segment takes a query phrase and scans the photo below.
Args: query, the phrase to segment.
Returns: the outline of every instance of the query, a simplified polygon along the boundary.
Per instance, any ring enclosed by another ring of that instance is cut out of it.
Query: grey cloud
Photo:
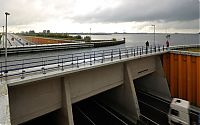
[[[65,4],[68,4],[68,1],[70,2],[70,0],[63,0],[59,0],[59,2],[54,0],[17,0],[19,1],[13,0],[0,0],[0,25],[4,25],[5,21],[5,16],[4,12],[8,11],[8,12],[12,14],[8,17],[9,19],[8,21],[9,25],[27,25],[39,22],[44,22],[50,19],[56,19],[64,14],[68,13],[68,10],[70,9],[66,9]]]
[[[111,22],[124,22],[139,21],[143,22],[144,21],[157,21],[161,20],[165,22],[174,21],[187,21],[192,20],[199,19],[199,5],[200,5],[198,0],[143,0],[139,1],[133,0],[123,0],[122,4],[116,8],[112,9],[108,8],[104,10],[98,11],[96,11],[87,15],[81,16],[75,16],[73,17],[74,21],[85,22],[106,22],[104,23]]]

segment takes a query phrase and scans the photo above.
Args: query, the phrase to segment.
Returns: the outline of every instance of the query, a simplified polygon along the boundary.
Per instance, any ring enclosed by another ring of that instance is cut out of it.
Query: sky
[[[200,12],[199,8],[200,4],[200,0],[0,0],[0,24],[1,26],[5,25],[5,12],[9,12],[10,14],[8,17],[8,32],[17,32],[33,30],[37,32],[41,32],[44,30],[49,30],[52,32],[66,32],[70,33],[75,32],[94,32],[103,32],[110,33],[117,32],[122,33],[120,32],[149,33],[153,33],[153,26],[151,25],[156,25],[156,32],[163,33],[199,33]]]

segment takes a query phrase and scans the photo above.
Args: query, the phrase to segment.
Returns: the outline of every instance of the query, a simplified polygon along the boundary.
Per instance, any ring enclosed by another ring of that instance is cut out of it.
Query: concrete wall
[[[166,79],[164,73],[162,66],[162,64],[159,56],[158,56],[154,58],[155,63],[154,68],[155,68],[155,72],[153,72],[143,77],[138,78],[133,81],[135,85],[138,90],[141,90],[146,92],[160,97],[167,100],[171,100],[171,95],[170,93],[168,84]]]
[[[133,79],[139,78],[145,76],[149,74],[156,73],[151,78],[157,77],[156,80],[161,80],[156,83],[162,82],[163,77],[159,79],[160,75],[159,76],[160,71],[159,68],[161,68],[159,58],[158,56],[152,56],[143,58],[123,60],[116,63],[100,64],[93,65],[87,69],[79,69],[74,72],[63,71],[63,75],[59,75],[55,74],[53,78],[45,77],[45,75],[35,79],[31,79],[30,82],[25,83],[21,84],[11,84],[8,89],[9,89],[9,98],[10,104],[11,120],[12,124],[18,124],[27,121],[58,109],[60,110],[60,117],[59,117],[62,122],[60,124],[66,125],[67,124],[73,125],[72,104],[92,96],[106,91],[106,93],[101,96],[102,99],[107,100],[106,102],[119,112],[132,121],[135,121],[139,118],[140,112],[135,91],[135,87],[133,83]],[[152,81],[148,83],[152,86],[155,81]]]

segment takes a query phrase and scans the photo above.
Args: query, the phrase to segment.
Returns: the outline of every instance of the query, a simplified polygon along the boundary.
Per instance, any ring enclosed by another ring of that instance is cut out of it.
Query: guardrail
[[[168,50],[169,49],[163,46],[158,45],[156,46],[151,46],[147,47],[141,46],[133,47],[121,48],[106,50],[93,51],[70,54],[69,54],[54,56],[41,57],[37,58],[22,59],[18,60],[13,60],[7,61],[7,66],[5,62],[6,61],[1,61],[0,64],[0,74],[1,82],[5,77],[7,81],[7,79],[18,78],[24,79],[26,76],[37,73],[45,74],[51,71],[61,70],[62,71],[66,69],[73,68],[80,68],[80,66],[91,65],[95,64],[96,63],[104,63],[109,61],[113,61],[131,57],[145,55]]]

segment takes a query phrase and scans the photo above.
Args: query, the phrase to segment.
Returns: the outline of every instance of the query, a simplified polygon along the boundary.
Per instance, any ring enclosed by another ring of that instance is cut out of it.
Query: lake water
[[[126,42],[125,45],[126,47],[133,46],[138,46],[145,45],[145,42],[148,41],[153,45],[154,43],[154,34],[114,34],[110,35],[91,35],[92,39],[113,39],[111,38],[121,39],[126,38]],[[170,34],[170,45],[180,45],[191,44],[195,44],[199,43],[200,35],[198,34]],[[156,34],[155,37],[155,43],[158,44],[165,44],[166,40],[166,34]]]
[[[153,46],[154,42],[154,34],[113,34],[109,35],[91,35],[92,39],[110,39],[115,38],[118,40],[125,38],[126,38],[126,43],[121,45],[105,47],[95,48],[78,49],[72,50],[63,50],[57,51],[39,52],[33,53],[19,54],[15,54],[9,55],[8,53],[8,60],[21,59],[35,57],[48,56],[75,53],[77,52],[90,51],[100,50],[118,48],[129,47],[144,46],[146,41],[148,40]],[[170,45],[182,45],[195,44],[199,44],[200,42],[200,34],[171,34],[170,41],[169,39]],[[155,42],[156,44],[165,45],[166,40],[166,34],[156,34],[155,37]],[[4,56],[0,56],[0,60],[4,60]]]

